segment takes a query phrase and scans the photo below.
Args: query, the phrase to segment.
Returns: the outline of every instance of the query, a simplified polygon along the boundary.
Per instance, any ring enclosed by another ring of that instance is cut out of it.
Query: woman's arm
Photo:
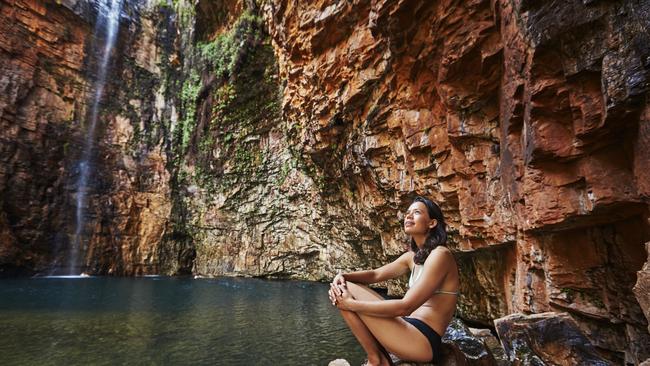
[[[370,284],[379,282],[398,277],[399,276],[405,273],[409,270],[409,260],[411,260],[413,254],[410,252],[406,252],[399,257],[394,261],[379,268],[371,270],[367,270],[341,274],[344,280],[347,281],[364,284]],[[336,276],[333,283],[337,284]]]
[[[409,315],[427,301],[433,293],[442,283],[449,269],[449,254],[442,250],[434,250],[429,256],[424,264],[423,272],[416,284],[410,289],[402,299],[379,301],[360,301],[353,298],[345,288],[340,288],[343,294],[337,297],[337,304],[339,308],[346,310],[382,317],[393,317]]]
[[[376,278],[376,274],[374,269],[370,270],[359,271],[347,273],[342,273],[336,276],[334,282],[336,284],[343,284],[347,281],[364,284],[371,284],[377,282],[375,278]],[[338,278],[342,278],[344,281],[337,281]]]
[[[342,290],[343,295],[336,295],[336,301],[332,304],[337,306],[340,309],[380,317],[396,317],[411,314],[405,308],[405,306],[402,300],[367,301],[361,301],[353,299],[346,289]],[[335,291],[339,291],[336,288]]]

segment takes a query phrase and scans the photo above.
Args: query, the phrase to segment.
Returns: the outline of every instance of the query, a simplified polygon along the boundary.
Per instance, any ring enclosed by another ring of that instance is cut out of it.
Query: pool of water
[[[164,277],[142,278],[117,278],[92,277],[88,278],[37,278],[0,280],[0,365],[279,365],[325,365],[335,358],[347,358],[353,365],[361,363],[364,355],[353,336],[327,298],[328,284],[293,281],[276,281],[230,278],[200,279]]]

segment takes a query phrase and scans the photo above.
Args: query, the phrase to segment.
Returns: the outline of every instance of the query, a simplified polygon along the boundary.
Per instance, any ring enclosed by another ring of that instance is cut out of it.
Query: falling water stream
[[[96,72],[97,78],[95,84],[95,90],[92,101],[91,112],[81,158],[79,162],[79,172],[77,182],[75,234],[69,256],[68,274],[79,274],[79,262],[80,249],[84,246],[83,239],[85,223],[85,210],[87,202],[88,185],[93,172],[91,162],[99,113],[100,103],[102,99],[107,77],[109,70],[109,62],[118,31],[121,9],[123,0],[101,0],[95,30],[95,39],[105,39],[104,47],[98,47],[100,53],[98,67]]]

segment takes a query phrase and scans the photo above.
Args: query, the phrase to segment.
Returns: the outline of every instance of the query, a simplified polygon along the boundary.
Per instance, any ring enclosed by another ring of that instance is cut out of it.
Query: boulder
[[[330,361],[328,364],[328,366],[350,366],[350,364],[347,360],[343,359],[337,359]]]
[[[484,328],[468,328],[474,336],[482,340],[492,354],[498,366],[507,366],[512,364],[509,360],[498,338],[494,335],[492,330]]]
[[[529,365],[607,365],[611,363],[599,355],[589,339],[581,332],[576,322],[566,313],[547,312],[533,315],[526,315],[518,313],[499,318],[494,321],[497,332],[509,360],[516,364]]]
[[[496,361],[491,351],[487,346],[483,338],[475,336],[468,327],[457,318],[454,318],[448,327],[443,337],[443,360],[440,365],[497,365]]]

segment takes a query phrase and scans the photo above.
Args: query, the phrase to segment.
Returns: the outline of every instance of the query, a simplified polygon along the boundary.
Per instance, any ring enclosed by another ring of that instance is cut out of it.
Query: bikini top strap
[[[444,294],[460,296],[460,292],[458,291],[451,291],[437,290],[433,293],[436,294]]]

